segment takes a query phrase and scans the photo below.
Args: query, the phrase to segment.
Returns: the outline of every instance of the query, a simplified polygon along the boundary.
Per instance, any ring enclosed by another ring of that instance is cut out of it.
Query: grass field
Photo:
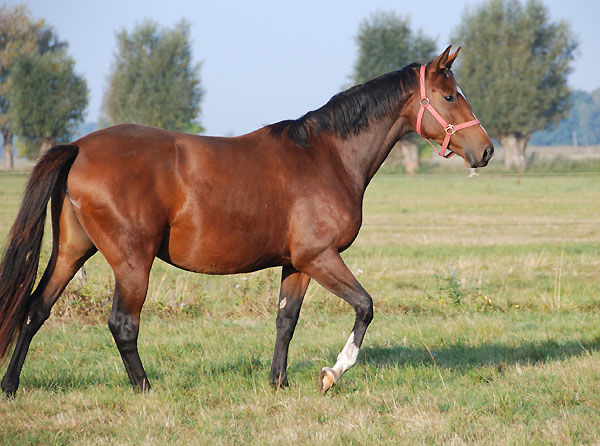
[[[124,368],[105,323],[114,282],[106,262],[97,254],[87,264],[88,282],[82,287],[72,283],[34,341],[21,377],[21,386],[15,399],[0,398],[0,445],[129,445],[133,444],[222,445],[350,444],[389,445],[483,444],[487,445],[600,444],[600,175],[596,169],[563,175],[507,175],[485,172],[478,177],[466,178],[466,173],[414,176],[378,174],[368,190],[365,205],[365,223],[355,244],[343,256],[375,301],[375,314],[357,363],[324,398],[316,392],[315,379],[321,367],[333,364],[353,325],[352,309],[314,283],[310,286],[290,351],[290,388],[275,392],[267,384],[275,332],[276,297],[279,277],[278,270],[226,277],[211,277],[182,272],[156,261],[153,272],[140,333],[140,353],[155,391],[143,396],[130,390]],[[15,215],[26,175],[0,174],[0,236],[4,238]],[[49,245],[46,237],[43,257],[47,260]]]

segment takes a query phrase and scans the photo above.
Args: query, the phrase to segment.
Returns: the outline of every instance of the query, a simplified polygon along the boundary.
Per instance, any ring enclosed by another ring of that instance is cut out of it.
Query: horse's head
[[[492,141],[473,113],[464,95],[458,86],[451,71],[451,67],[459,52],[460,48],[450,55],[450,46],[433,61],[419,69],[419,88],[410,100],[410,113],[414,115],[417,133],[425,139],[432,139],[442,146],[441,151],[436,149],[441,156],[448,157],[455,153],[462,157],[472,167],[483,167],[487,165],[493,154],[494,150]]]

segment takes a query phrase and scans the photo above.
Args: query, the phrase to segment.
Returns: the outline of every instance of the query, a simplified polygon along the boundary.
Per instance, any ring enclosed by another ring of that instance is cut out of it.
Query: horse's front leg
[[[278,313],[276,321],[277,335],[271,370],[270,377],[271,384],[276,388],[280,387],[287,386],[287,366],[288,348],[294,332],[299,315],[304,296],[310,280],[309,276],[300,272],[289,266],[283,266],[282,273],[281,286],[279,296],[279,304]]]
[[[344,348],[338,356],[335,365],[331,367],[324,367],[319,375],[320,389],[322,393],[326,393],[331,387],[337,383],[345,371],[355,364],[366,330],[373,317],[373,302],[371,297],[360,284],[343,261],[337,250],[331,249],[322,253],[304,265],[301,269],[330,291],[343,299],[351,305],[355,311],[356,315],[353,329]]]

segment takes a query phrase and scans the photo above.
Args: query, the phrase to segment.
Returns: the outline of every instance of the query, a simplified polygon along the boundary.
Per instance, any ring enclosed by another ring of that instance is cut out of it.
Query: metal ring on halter
[[[446,133],[452,135],[456,132],[456,131],[453,125],[452,124],[448,124],[448,125],[445,129]]]
[[[427,98],[421,98],[420,103],[421,106],[426,107],[430,102],[429,98],[425,97]]]

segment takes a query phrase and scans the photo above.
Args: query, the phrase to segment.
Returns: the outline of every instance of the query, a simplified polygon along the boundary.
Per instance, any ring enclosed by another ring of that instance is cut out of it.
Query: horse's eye
[[[449,102],[455,102],[455,100],[454,96],[450,95],[446,95],[448,96],[444,96],[444,99]]]

